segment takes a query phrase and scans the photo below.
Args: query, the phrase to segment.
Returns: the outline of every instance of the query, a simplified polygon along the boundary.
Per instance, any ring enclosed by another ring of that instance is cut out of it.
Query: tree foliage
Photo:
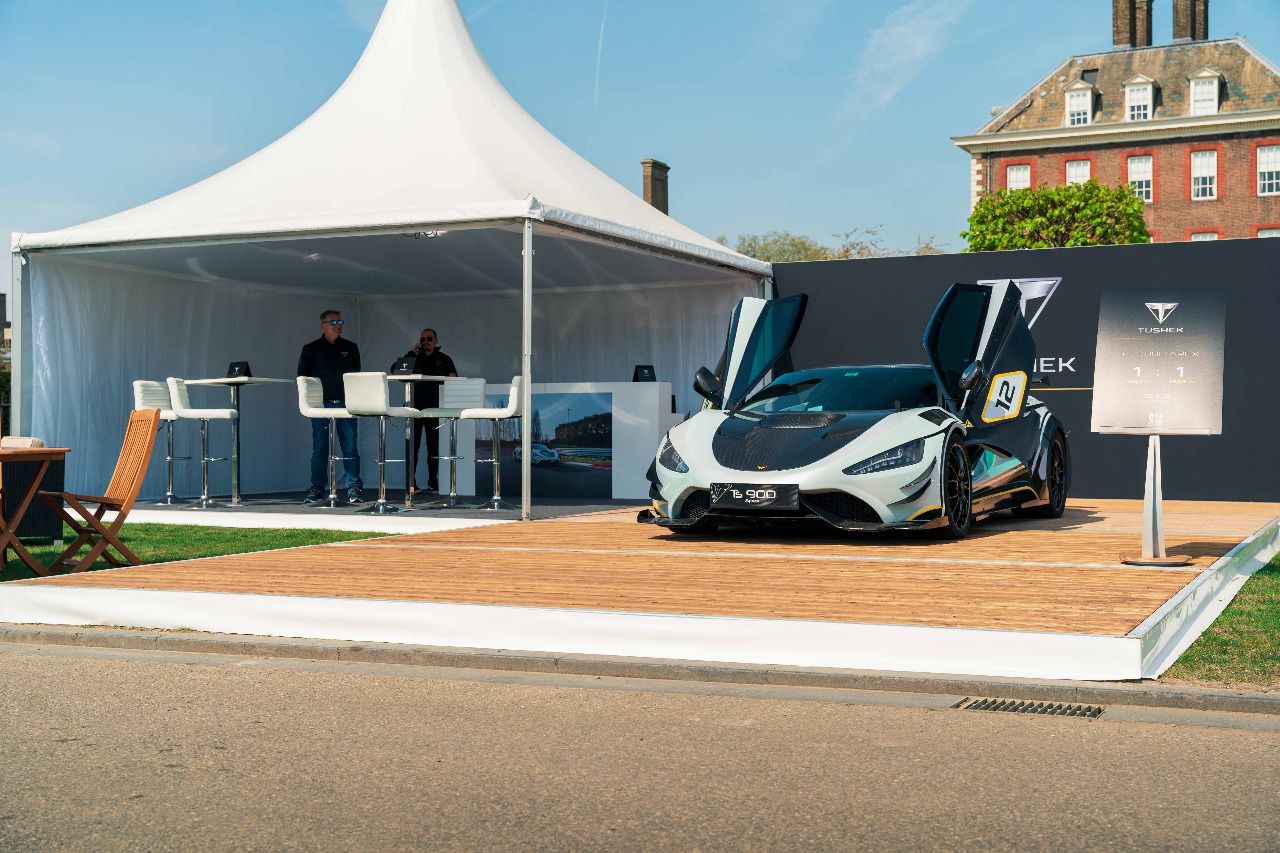
[[[1082,184],[997,191],[981,196],[969,219],[969,229],[961,235],[968,243],[968,252],[1139,243],[1150,242],[1150,235],[1144,219],[1144,203],[1127,184],[1109,188],[1091,180]]]
[[[895,249],[885,245],[877,227],[863,229],[858,228],[832,236],[840,242],[834,246],[822,244],[807,236],[785,231],[772,231],[762,234],[740,234],[734,249],[741,254],[768,262],[789,262],[901,256],[908,255],[941,254],[946,251],[937,245],[932,237],[917,242],[917,246],[909,251]],[[727,240],[722,236],[717,239],[727,245]]]

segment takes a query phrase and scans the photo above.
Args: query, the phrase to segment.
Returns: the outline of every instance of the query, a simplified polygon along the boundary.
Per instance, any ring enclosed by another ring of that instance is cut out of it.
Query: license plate
[[[795,510],[798,506],[798,486],[794,484],[770,485],[753,483],[749,484],[713,483],[711,487],[711,505],[713,509],[750,509],[773,510]]]

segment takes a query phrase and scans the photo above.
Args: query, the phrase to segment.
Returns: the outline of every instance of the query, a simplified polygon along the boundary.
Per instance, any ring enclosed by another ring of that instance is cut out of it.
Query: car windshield
[[[926,366],[905,366],[897,367],[874,366],[866,367],[830,368],[792,372],[779,377],[741,406],[740,411],[762,413],[860,411],[907,409],[938,405],[939,401],[933,370]]]
[[[531,445],[532,450],[549,451],[549,448],[543,444],[538,444],[536,443]]]

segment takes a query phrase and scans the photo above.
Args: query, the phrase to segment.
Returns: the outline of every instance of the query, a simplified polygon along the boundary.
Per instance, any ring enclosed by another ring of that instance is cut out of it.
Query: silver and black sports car
[[[830,367],[782,373],[759,387],[789,351],[804,315],[805,295],[772,300],[744,298],[733,314],[719,370],[700,369],[693,384],[708,404],[665,436],[648,471],[653,521],[679,532],[709,532],[725,521],[818,519],[843,530],[932,529],[949,538],[966,536],[974,518],[1009,508],[1019,515],[1061,516],[1071,479],[1066,429],[1041,401],[1030,395],[1035,346],[1023,314],[1025,299],[1014,281],[951,286],[926,327],[924,347],[929,364]]]

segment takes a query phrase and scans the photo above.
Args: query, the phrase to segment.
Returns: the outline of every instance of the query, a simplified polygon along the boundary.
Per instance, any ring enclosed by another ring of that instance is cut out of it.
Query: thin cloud
[[[502,2],[502,0],[490,0],[482,6],[466,16],[466,22],[472,23],[480,18]]]
[[[57,159],[61,153],[61,147],[50,137],[40,134],[31,134],[10,130],[6,130],[0,138],[14,148],[24,153],[36,155],[51,160]]]
[[[372,32],[375,27],[385,5],[385,0],[340,0],[340,6],[343,13],[356,27],[367,32]]]
[[[588,130],[586,147],[589,151],[592,146],[596,129],[601,75],[607,16],[609,0],[604,0],[602,11],[598,36],[590,125]]]
[[[808,175],[837,156],[857,132],[853,122],[865,124],[886,110],[942,49],[956,26],[973,4],[973,0],[912,0],[895,10],[869,34],[858,55],[857,64],[848,84],[848,95],[833,111],[834,126],[828,136],[842,141],[822,151],[798,171],[798,175]]]
[[[889,15],[882,24],[870,33],[861,51],[853,80],[853,96],[846,102],[842,112],[867,111],[877,112],[890,106],[900,93],[916,78],[930,60],[940,51],[952,29],[971,7],[973,0],[913,0]]]

